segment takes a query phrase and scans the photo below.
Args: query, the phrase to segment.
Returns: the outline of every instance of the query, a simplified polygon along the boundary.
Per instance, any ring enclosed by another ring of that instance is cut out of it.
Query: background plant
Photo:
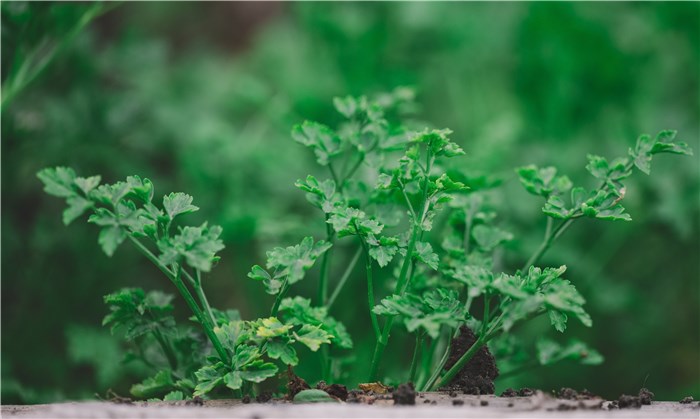
[[[207,281],[213,306],[240,307],[245,319],[270,315],[264,288],[251,281],[240,281],[230,294],[230,277],[244,278],[253,260],[262,265],[266,249],[297,243],[303,236],[326,237],[319,215],[288,182],[306,176],[316,156],[289,140],[289,127],[305,118],[333,123],[343,118],[328,105],[328,97],[382,91],[397,85],[419,85],[420,118],[455,129],[454,141],[470,152],[459,160],[484,184],[501,182],[507,201],[501,204],[500,192],[483,191],[485,203],[500,208],[498,227],[515,234],[496,261],[511,270],[519,269],[541,242],[545,225],[531,224],[541,214],[515,179],[511,168],[531,163],[556,166],[577,184],[585,182],[585,153],[622,154],[624,140],[666,126],[676,127],[697,150],[698,143],[697,10],[697,4],[541,4],[326,4],[302,3],[256,7],[246,3],[199,5],[125,4],[88,25],[8,107],[3,106],[3,260],[26,262],[22,270],[10,263],[3,264],[3,401],[39,401],[90,397],[111,387],[121,394],[151,372],[135,363],[120,365],[124,349],[97,324],[106,312],[100,297],[120,287],[163,288],[162,276],[128,246],[107,260],[94,245],[93,227],[78,223],[69,229],[57,228],[57,202],[38,191],[34,173],[45,166],[67,165],[114,180],[132,172],[148,176],[163,190],[195,190],[203,209],[189,216],[197,226],[206,219],[223,227],[224,257]],[[698,311],[698,191],[697,158],[655,161],[654,177],[634,176],[627,181],[626,207],[636,221],[608,225],[580,218],[541,260],[546,267],[568,263],[567,275],[587,298],[587,309],[596,320],[595,334],[573,323],[571,332],[606,355],[605,367],[548,368],[529,375],[499,380],[496,387],[547,386],[554,382],[591,388],[610,398],[646,382],[663,399],[697,393]],[[44,36],[50,25],[72,27],[88,4],[24,4],[3,2],[3,83],[19,40],[30,41]],[[360,337],[370,320],[365,306],[344,301],[366,301],[366,288],[359,288],[330,306],[352,335]],[[551,327],[544,318],[517,329],[529,352],[535,338]],[[341,278],[357,252],[336,252],[330,278]],[[317,271],[296,285],[295,292],[312,297],[318,292]],[[358,357],[370,357],[375,341],[372,336],[353,342]],[[412,352],[385,365],[388,376],[409,366]],[[24,22],[35,22],[40,14],[48,19],[32,26],[35,36],[12,36]],[[308,378],[321,377],[314,357],[297,371]],[[344,377],[348,384],[366,379],[363,373]],[[346,281],[357,282],[365,269],[356,269]],[[175,316],[183,319],[185,306],[174,304]],[[311,174],[326,178],[327,168]],[[56,298],[57,290],[73,290]],[[656,357],[671,350],[675,356]],[[391,290],[377,289],[378,297]]]

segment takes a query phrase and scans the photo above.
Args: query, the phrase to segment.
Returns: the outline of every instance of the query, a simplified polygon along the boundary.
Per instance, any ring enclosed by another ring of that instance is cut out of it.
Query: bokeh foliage
[[[165,281],[131,249],[121,248],[110,260],[99,251],[94,227],[79,222],[67,229],[60,224],[60,203],[44,195],[34,173],[46,166],[69,165],[86,174],[99,173],[109,182],[134,173],[151,178],[164,191],[180,190],[195,194],[201,218],[223,226],[223,261],[206,285],[214,307],[238,307],[246,318],[263,315],[270,298],[246,275],[251,265],[263,262],[265,249],[296,242],[306,234],[321,238],[325,227],[292,182],[314,169],[313,157],[292,141],[289,128],[305,119],[333,122],[339,120],[329,103],[332,96],[370,94],[410,85],[418,91],[417,118],[455,130],[453,137],[467,152],[462,169],[503,181],[502,193],[495,198],[504,211],[498,216],[520,240],[511,244],[504,255],[506,266],[519,267],[540,241],[544,226],[539,203],[518,186],[512,167],[532,163],[557,166],[577,182],[585,182],[585,154],[622,155],[640,133],[672,128],[696,150],[700,150],[700,3],[206,3],[126,3],[95,19],[71,36],[92,4],[3,2],[2,7],[2,84],[5,91],[21,63],[61,47],[44,69],[2,108],[2,281],[2,401],[6,403],[88,398],[112,388],[123,394],[144,373],[136,366],[120,367],[121,343],[98,325],[106,312],[101,296],[121,287],[167,288]],[[607,225],[581,221],[543,261],[546,265],[568,264],[568,275],[587,299],[594,329],[573,328],[570,334],[586,341],[607,358],[601,367],[567,365],[542,369],[498,382],[499,389],[509,386],[588,388],[610,398],[646,385],[664,399],[700,394],[700,270],[699,179],[697,158],[655,160],[654,176],[631,178],[625,201],[633,223]],[[373,345],[366,310],[350,303],[363,300],[363,287],[347,288],[333,315],[348,325],[356,343],[355,357],[368,357]],[[544,322],[519,330],[519,338],[531,345],[549,326]],[[348,370],[344,380],[355,385],[365,372]],[[317,365],[303,365],[297,371],[313,380]],[[410,353],[395,346],[396,359],[408,364]],[[342,258],[337,257],[331,278],[343,273]],[[315,283],[311,280],[299,291],[313,296]],[[184,306],[176,301],[182,319]]]

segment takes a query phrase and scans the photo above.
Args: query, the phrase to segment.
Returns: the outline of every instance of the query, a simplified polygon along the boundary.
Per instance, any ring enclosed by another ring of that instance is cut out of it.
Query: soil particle
[[[346,403],[352,403],[373,404],[378,397],[374,393],[368,394],[361,390],[350,390],[346,399]]]
[[[455,406],[460,406],[464,404],[464,400],[460,399],[456,399],[452,400],[452,405]]]
[[[453,398],[457,396],[457,392],[454,391],[450,391],[449,393],[449,397]]]
[[[191,399],[192,400],[187,400],[185,403],[186,406],[202,406],[204,405],[204,401],[201,397],[197,396],[196,396]]]
[[[511,388],[507,388],[506,390],[502,392],[500,396],[503,397],[516,397],[518,396],[518,392]]]
[[[691,396],[687,396],[685,397],[679,401],[679,403],[684,404],[689,404],[693,402],[694,400],[695,399]]]
[[[299,377],[295,374],[290,366],[288,366],[288,377],[287,390],[288,388],[287,396],[287,400],[293,400],[294,396],[300,392],[300,391],[310,389],[310,387],[306,381]]]
[[[416,393],[413,383],[405,383],[399,385],[397,389],[392,393],[392,397],[395,405],[415,405]]]
[[[498,370],[493,356],[490,352],[487,346],[483,346],[454,378],[447,387],[447,389],[454,390],[460,390],[465,394],[471,394],[475,395],[486,394],[493,394],[495,391],[493,381],[498,375]],[[476,341],[476,335],[467,327],[463,325],[460,329],[460,334],[457,338],[453,340],[450,354],[445,366],[445,370],[449,370],[459,359]]]
[[[511,408],[515,405],[513,403],[508,403],[507,407]]]
[[[256,399],[255,399],[257,403],[265,403],[269,402],[272,398],[272,394],[269,392],[263,392],[257,396]]]
[[[583,389],[578,395],[578,399],[581,400],[589,400],[602,398],[586,389]]]
[[[647,388],[643,388],[639,390],[638,396],[642,405],[651,405],[651,401],[652,401],[654,397],[654,393],[647,389]]]
[[[251,399],[249,395],[245,395],[241,400],[243,404],[249,404],[251,401]]]
[[[437,405],[437,401],[433,401],[429,404],[433,405]]]
[[[535,393],[536,392],[532,389],[528,388],[523,388],[519,390],[518,395],[522,397],[530,397],[534,395]]]
[[[589,391],[585,389],[580,392],[568,387],[562,387],[557,393],[556,391],[556,395],[559,399],[572,400],[586,400],[599,399],[600,397]],[[641,389],[640,392],[641,395]]]
[[[488,406],[489,404],[490,403],[486,400],[481,400],[480,403],[481,406]]]
[[[428,404],[431,403],[431,400],[427,399],[423,401],[424,404]]]
[[[328,385],[325,381],[321,381],[317,384],[316,388],[324,391],[330,395],[338,399],[343,401],[347,401],[348,397],[348,391],[346,386],[338,384],[332,384]]]
[[[577,391],[571,388],[566,387],[562,387],[557,393],[557,397],[561,399],[571,400],[575,400],[579,397],[577,396],[579,395]]]
[[[639,409],[642,405],[641,399],[637,396],[626,395],[624,394],[619,397],[617,401],[617,405],[620,409],[629,408]]]

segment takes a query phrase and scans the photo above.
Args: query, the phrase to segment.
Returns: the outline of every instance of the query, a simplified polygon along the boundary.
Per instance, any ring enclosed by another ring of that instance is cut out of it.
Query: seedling
[[[593,321],[584,308],[585,299],[565,276],[566,267],[539,267],[540,259],[574,222],[585,217],[616,221],[630,221],[622,204],[626,191],[623,182],[636,168],[649,175],[652,156],[661,153],[692,154],[686,144],[674,142],[675,131],[663,131],[654,137],[642,135],[627,156],[610,161],[592,154],[586,167],[596,181],[592,188],[578,187],[552,167],[525,166],[516,171],[525,190],[542,198],[546,227],[542,242],[520,269],[510,272],[494,268],[494,253],[514,236],[500,227],[485,194],[498,185],[468,177],[456,170],[445,169],[466,152],[452,140],[450,129],[411,129],[395,120],[414,100],[411,90],[398,89],[373,101],[365,97],[336,98],[333,105],[345,120],[336,129],[308,120],[291,131],[294,140],[312,150],[317,162],[329,172],[327,180],[309,176],[294,183],[320,212],[319,225],[325,225],[326,236],[319,240],[309,236],[292,246],[269,250],[265,266],[253,265],[248,277],[261,283],[272,298],[269,317],[244,321],[235,310],[219,311],[208,304],[202,277],[214,267],[224,246],[219,237],[222,229],[205,223],[197,227],[180,225],[182,216],[198,210],[189,194],[171,193],[154,203],[154,184],[135,175],[115,184],[101,184],[100,176],[78,177],[70,168],[43,169],[38,175],[49,194],[65,198],[68,206],[62,215],[65,225],[89,211],[89,221],[101,227],[98,242],[108,257],[127,239],[166,276],[187,304],[207,341],[190,328],[177,327],[171,313],[172,295],[127,288],[104,298],[111,311],[103,322],[133,341],[137,350],[129,356],[153,367],[156,375],[131,389],[134,395],[145,398],[160,397],[170,400],[194,396],[211,396],[225,386],[239,396],[253,392],[253,385],[277,375],[280,370],[298,364],[298,343],[320,354],[323,378],[330,378],[330,346],[351,350],[353,342],[342,324],[329,315],[359,260],[364,261],[364,283],[351,285],[367,287],[366,307],[376,343],[367,371],[367,382],[379,381],[384,352],[397,323],[416,339],[412,363],[405,376],[390,378],[394,381],[413,381],[418,390],[435,390],[447,386],[480,349],[499,336],[511,337],[514,326],[546,314],[555,331],[564,332],[571,317],[590,327]],[[509,373],[566,359],[592,364],[602,362],[601,355],[578,340],[562,346],[552,341],[540,340],[533,362],[525,360]],[[295,283],[302,281],[320,259],[319,278],[315,302],[300,296],[288,297]],[[329,280],[338,241],[354,243],[353,256],[335,285]],[[445,368],[452,342],[466,325],[477,338],[449,369]],[[377,297],[374,281],[380,271],[393,280],[393,293]],[[311,391],[298,398],[326,399]],[[439,216],[447,220],[446,227],[437,228]]]

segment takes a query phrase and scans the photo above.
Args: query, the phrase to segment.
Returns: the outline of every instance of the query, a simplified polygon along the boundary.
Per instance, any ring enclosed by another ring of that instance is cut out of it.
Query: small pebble
[[[464,404],[464,400],[460,399],[455,399],[451,401],[454,406],[459,406]]]
[[[489,404],[490,403],[486,400],[481,400],[480,403],[481,406],[488,406]]]

